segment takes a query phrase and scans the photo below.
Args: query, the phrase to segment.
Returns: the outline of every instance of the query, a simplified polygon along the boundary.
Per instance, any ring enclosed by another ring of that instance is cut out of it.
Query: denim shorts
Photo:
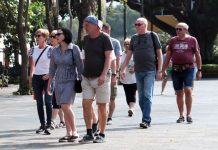
[[[173,70],[172,71],[172,78],[174,89],[175,91],[182,90],[184,89],[182,88],[191,88],[193,87],[194,73],[194,68],[189,68],[180,72]]]

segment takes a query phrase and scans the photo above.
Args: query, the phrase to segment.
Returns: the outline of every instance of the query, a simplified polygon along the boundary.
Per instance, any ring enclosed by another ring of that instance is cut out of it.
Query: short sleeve
[[[32,57],[34,51],[34,47],[31,47],[28,52],[28,57]]]

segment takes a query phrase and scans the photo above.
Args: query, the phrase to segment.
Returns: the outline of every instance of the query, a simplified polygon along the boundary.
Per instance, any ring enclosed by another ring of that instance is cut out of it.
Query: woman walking
[[[129,118],[130,116],[131,118],[134,113],[134,108],[136,101],[136,92],[137,88],[135,75],[134,70],[134,65],[133,58],[131,58],[128,64],[128,71],[126,71],[126,74],[123,80],[122,78],[120,81],[123,85],[123,86],[125,93],[126,97],[126,101],[129,107],[128,114]],[[121,63],[123,63],[125,59],[127,51],[129,51],[130,39],[128,38],[126,38],[124,42],[124,46],[125,50],[121,58]]]
[[[52,112],[52,118],[51,129],[59,128],[60,127],[65,127],[64,117],[63,112],[61,109],[61,106],[59,105],[57,105],[54,89],[54,87],[52,90],[52,103],[53,107]],[[52,49],[56,48],[60,45],[59,44],[56,37],[57,30],[53,30],[50,35],[50,43],[52,47]],[[60,123],[56,125],[55,121],[57,117],[58,115],[60,119]],[[55,79],[53,79],[52,86],[53,87],[55,82]]]
[[[75,122],[75,117],[74,113],[71,108],[74,101],[75,97],[76,94],[74,90],[75,81],[77,78],[77,74],[79,79],[81,79],[81,74],[83,69],[83,65],[80,53],[80,48],[76,45],[71,43],[72,41],[72,34],[70,30],[63,28],[61,28],[57,30],[56,37],[59,44],[59,46],[52,51],[51,58],[49,73],[49,82],[48,91],[51,92],[51,83],[53,79],[54,75],[55,77],[55,94],[56,100],[58,105],[61,105],[61,109],[63,110],[66,127],[66,135],[58,140],[60,141],[58,142],[74,142],[78,137],[78,135]]]

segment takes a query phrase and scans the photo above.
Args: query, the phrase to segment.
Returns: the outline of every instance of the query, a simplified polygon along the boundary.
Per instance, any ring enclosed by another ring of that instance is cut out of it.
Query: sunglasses
[[[136,23],[133,25],[138,26],[140,26],[144,24],[142,23]]]
[[[50,38],[55,38],[55,35],[51,35]]]
[[[38,38],[42,36],[42,34],[37,34],[36,33],[35,38]]]
[[[131,44],[127,43],[124,43],[125,46],[129,46]]]
[[[184,29],[180,28],[176,28],[176,31],[182,31]]]
[[[55,36],[59,36],[63,34],[64,33],[56,33]]]

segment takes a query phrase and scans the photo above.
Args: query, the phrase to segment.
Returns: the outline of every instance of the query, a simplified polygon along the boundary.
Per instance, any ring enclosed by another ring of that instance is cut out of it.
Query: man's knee
[[[92,108],[92,104],[93,100],[83,100],[82,105],[84,110],[85,109],[91,109]]]

